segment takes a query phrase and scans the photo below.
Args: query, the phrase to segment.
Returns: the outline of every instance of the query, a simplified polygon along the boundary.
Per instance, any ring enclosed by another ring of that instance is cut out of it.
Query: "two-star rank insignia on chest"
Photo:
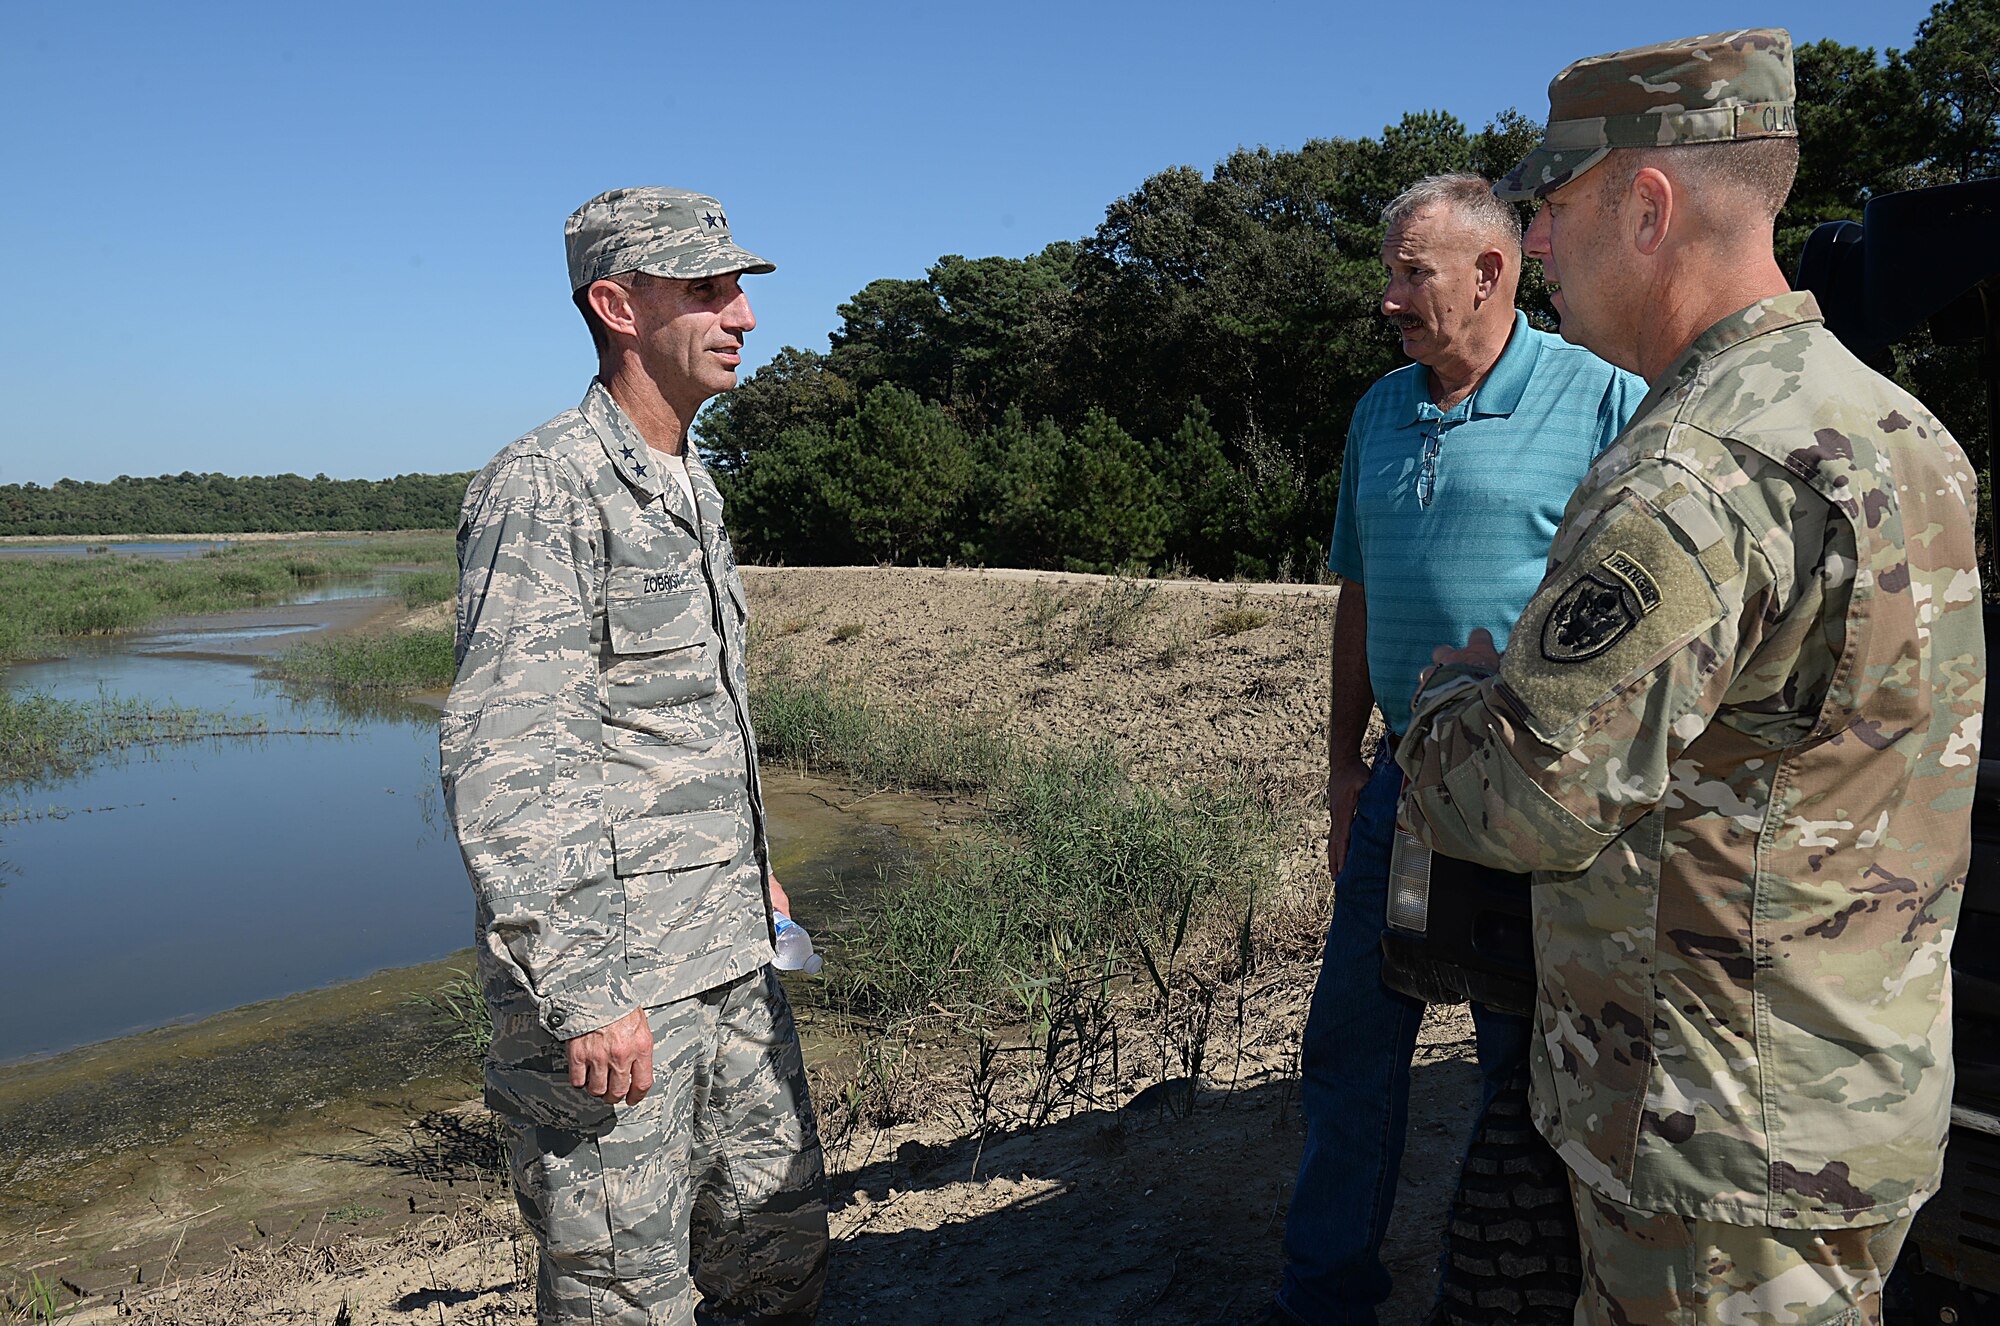
[[[1604,653],[1633,630],[1645,616],[1660,605],[1662,598],[1657,582],[1637,559],[1622,551],[1615,551],[1595,568],[1585,573],[1555,602],[1544,621],[1541,640],[1542,657],[1552,662],[1573,664]]]

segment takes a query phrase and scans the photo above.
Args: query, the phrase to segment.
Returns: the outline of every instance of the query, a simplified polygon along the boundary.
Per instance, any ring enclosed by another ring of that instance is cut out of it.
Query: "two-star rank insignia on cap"
[[[1636,628],[1642,618],[1658,607],[1663,599],[1655,578],[1631,555],[1616,550],[1597,567],[1585,573],[1559,597],[1544,620],[1540,646],[1545,660],[1560,663],[1580,662],[1601,655]]]
[[[703,219],[708,228],[717,228],[719,223],[716,215],[712,214],[703,214]],[[720,223],[726,225],[726,217]]]

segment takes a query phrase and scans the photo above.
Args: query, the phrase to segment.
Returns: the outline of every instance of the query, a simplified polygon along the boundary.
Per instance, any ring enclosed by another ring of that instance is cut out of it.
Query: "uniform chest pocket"
[[[622,657],[655,654],[713,643],[713,612],[707,585],[697,573],[639,568],[613,568],[606,589],[607,628],[611,650]]]

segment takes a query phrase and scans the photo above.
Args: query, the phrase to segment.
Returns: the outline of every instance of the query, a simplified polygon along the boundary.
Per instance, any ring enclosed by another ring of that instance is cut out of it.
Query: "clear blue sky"
[[[599,189],[645,182],[695,187],[725,201],[739,241],[780,267],[747,283],[761,324],[749,340],[746,373],[786,343],[823,350],[839,303],[876,276],[916,277],[941,253],[1021,255],[1092,231],[1108,202],[1174,163],[1209,167],[1239,144],[1293,148],[1314,137],[1371,135],[1409,109],[1444,108],[1476,127],[1509,105],[1541,119],[1548,79],[1567,59],[1668,37],[1754,24],[1786,24],[1798,39],[1906,48],[1930,5],[1919,0],[1776,0],[1754,8],[1697,0],[1657,12],[1595,0],[1519,4],[1135,3],[667,5],[478,3],[211,4],[9,4],[0,26],[0,483],[210,471],[371,477],[475,468],[511,438],[579,399],[592,367],[587,335],[568,301],[560,231],[564,215]]]

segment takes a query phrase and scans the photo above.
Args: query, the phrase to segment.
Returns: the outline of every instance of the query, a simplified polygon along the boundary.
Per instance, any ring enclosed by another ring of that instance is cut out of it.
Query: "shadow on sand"
[[[1251,1312],[1277,1285],[1283,1227],[1302,1139],[1296,1080],[1285,1078],[1226,1092],[1204,1091],[1188,1118],[1155,1107],[1092,1112],[1031,1132],[938,1146],[908,1143],[836,1180],[833,1207],[836,1240],[823,1326],[910,1326],[938,1322],[1195,1323]],[[1397,1210],[1383,1254],[1396,1285],[1379,1318],[1384,1326],[1415,1326],[1431,1301],[1436,1250],[1476,1090],[1477,1071],[1467,1060],[1445,1059],[1413,1069],[1411,1125]],[[970,1182],[976,1152],[981,1183]]]

